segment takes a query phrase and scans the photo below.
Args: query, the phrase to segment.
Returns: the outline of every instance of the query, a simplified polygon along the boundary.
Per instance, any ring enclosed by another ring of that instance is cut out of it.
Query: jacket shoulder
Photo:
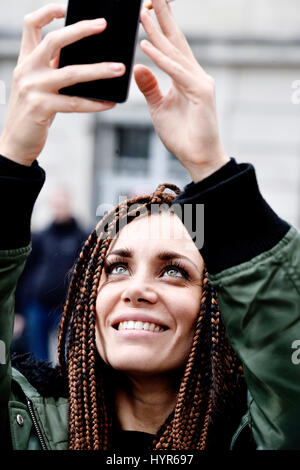
[[[65,384],[60,376],[58,367],[54,367],[49,363],[42,361],[36,361],[32,354],[26,354],[12,357],[12,386],[9,404],[9,415],[13,449],[18,450],[66,450],[68,447],[68,411],[69,407]],[[22,415],[23,420],[22,428],[18,424],[18,415]]]
[[[12,367],[19,372],[34,389],[43,397],[52,397],[55,399],[62,397],[67,398],[68,394],[67,385],[61,375],[58,366],[53,366],[52,363],[45,361],[38,361],[31,352],[21,355],[13,354],[11,358]],[[15,379],[19,382],[16,374],[13,374]],[[25,382],[21,385],[24,389]]]

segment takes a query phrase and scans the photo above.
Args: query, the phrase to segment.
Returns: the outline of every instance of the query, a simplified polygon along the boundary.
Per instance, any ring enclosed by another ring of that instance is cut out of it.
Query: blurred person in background
[[[50,197],[49,204],[52,215],[52,221],[45,229],[38,233],[33,234],[32,243],[32,251],[16,292],[16,311],[23,315],[26,322],[26,327],[23,335],[27,340],[28,351],[33,352],[37,358],[47,360],[52,359],[49,341],[57,330],[68,285],[68,273],[79,254],[83,244],[87,237],[87,233],[79,224],[75,218],[72,206],[71,195],[65,187],[56,187]]]

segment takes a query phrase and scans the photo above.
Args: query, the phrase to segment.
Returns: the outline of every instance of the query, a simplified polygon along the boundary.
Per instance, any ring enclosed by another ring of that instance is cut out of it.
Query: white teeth
[[[154,332],[163,332],[164,330],[163,328],[153,323],[137,321],[123,321],[125,322],[120,322],[118,326],[118,330],[142,330]]]

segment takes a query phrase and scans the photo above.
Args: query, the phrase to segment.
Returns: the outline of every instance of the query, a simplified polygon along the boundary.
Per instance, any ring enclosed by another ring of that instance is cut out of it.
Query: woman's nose
[[[120,298],[125,302],[129,302],[139,305],[143,302],[154,304],[157,300],[157,294],[153,288],[146,282],[139,280],[130,280],[128,287],[125,288]]]

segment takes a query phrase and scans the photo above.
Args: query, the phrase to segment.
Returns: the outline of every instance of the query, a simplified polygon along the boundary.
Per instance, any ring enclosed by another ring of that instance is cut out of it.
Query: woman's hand
[[[199,181],[218,169],[230,160],[224,151],[220,139],[216,111],[215,88],[214,80],[204,71],[196,60],[182,32],[178,27],[172,14],[170,6],[163,0],[153,0],[152,4],[162,31],[159,31],[149,11],[144,8],[141,15],[141,22],[151,42],[145,40],[141,42],[141,48],[155,64],[172,78],[172,85],[167,95],[163,97],[156,78],[148,68],[142,65],[137,65],[134,71],[137,84],[147,100],[154,126],[166,148],[178,158],[190,174],[194,182]]]
[[[3,132],[0,139],[0,153],[8,158],[24,165],[30,166],[40,153],[44,147],[50,126],[57,112],[69,113],[74,112],[98,112],[112,108],[114,104],[94,101],[77,97],[70,97],[59,94],[57,90],[76,83],[114,77],[123,75],[126,67],[122,64],[103,63],[84,65],[75,65],[57,69],[60,52],[61,48],[85,37],[103,32],[107,26],[105,21],[97,20],[83,21],[49,33],[41,40],[41,29],[55,18],[61,18],[65,16],[66,10],[65,6],[50,4],[25,17],[21,49],[17,66],[14,72],[12,87],[7,116]],[[111,68],[118,65],[118,71]]]

